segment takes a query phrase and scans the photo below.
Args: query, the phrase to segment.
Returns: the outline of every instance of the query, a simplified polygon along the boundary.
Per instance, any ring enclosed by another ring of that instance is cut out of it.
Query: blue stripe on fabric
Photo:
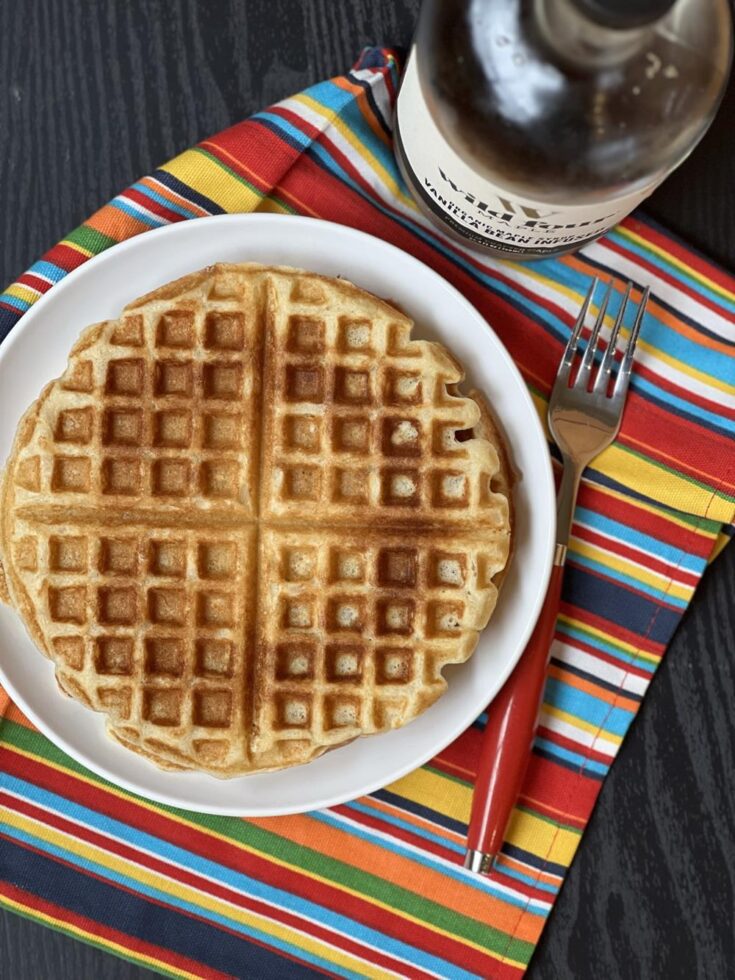
[[[583,507],[578,507],[575,513],[575,519],[580,523],[619,541],[650,553],[660,560],[673,566],[697,574],[702,574],[707,565],[707,560],[636,529],[631,526],[623,524],[602,514]]]
[[[634,712],[629,711],[619,706],[611,705],[607,702],[552,677],[547,677],[544,698],[545,703],[574,716],[596,727],[604,725],[604,731],[620,736],[625,734],[634,716]]]
[[[43,260],[38,260],[32,265],[28,271],[32,274],[37,274],[50,280],[54,283],[58,282],[69,274],[66,270],[53,263]]]
[[[286,976],[295,980],[309,980],[323,976],[323,970],[315,970],[303,963],[306,953],[297,949],[297,963],[242,936],[235,936],[209,922],[182,915],[178,910],[152,902],[86,875],[59,863],[46,854],[39,854],[17,842],[11,843],[6,839],[0,849],[0,864],[3,880],[73,913],[163,949],[167,949],[233,977],[247,976],[277,979]],[[34,848],[39,842],[31,841]]]
[[[580,554],[572,547],[569,553],[569,565],[574,564],[587,568],[601,575],[625,585],[630,588],[644,593],[655,600],[670,606],[675,606],[683,610],[687,607],[689,600],[685,600],[667,593],[666,588],[658,588],[624,573],[590,557]]]
[[[0,296],[0,300],[4,303],[17,308],[21,312],[25,312],[32,304],[27,301],[12,295],[2,293]]]
[[[639,392],[667,410],[685,419],[719,432],[729,435],[735,433],[735,420],[731,420],[727,416],[714,413],[693,402],[689,402],[670,392],[659,389],[645,379],[636,376],[636,387]]]
[[[571,605],[588,611],[612,623],[624,624],[628,631],[638,634],[653,643],[666,646],[681,619],[681,613],[665,607],[642,595],[633,593],[627,588],[607,578],[602,578],[571,563],[564,572],[563,599]]]
[[[550,874],[563,879],[569,869],[565,866],[540,857],[515,845],[510,844],[505,840],[502,849],[503,853],[528,866],[534,868],[541,873]]]
[[[308,900],[295,895],[179,847],[159,838],[20,779],[3,774],[3,787],[44,807],[129,844],[207,876],[245,894],[312,919],[323,925],[401,958],[414,962],[418,956],[422,965],[425,954],[427,968],[432,969],[430,964],[435,958],[429,954],[420,953],[401,941],[364,925],[357,927],[354,920]]]
[[[419,827],[382,810],[378,810],[360,801],[356,800],[346,804],[347,808],[370,816],[397,827],[436,844],[455,853],[465,854],[465,847],[430,831],[423,827]]]
[[[655,252],[651,251],[630,238],[626,233],[614,229],[607,233],[607,237],[632,253],[665,272],[669,277],[679,281],[689,287],[694,293],[704,297],[714,305],[720,308],[722,318],[735,314],[735,303],[720,293],[713,290],[704,282],[696,278],[684,268],[672,265]],[[669,231],[664,231],[665,235],[670,235]],[[692,248],[687,243],[685,248]]]
[[[560,635],[583,643],[609,655],[617,660],[621,666],[630,665],[636,665],[644,672],[652,675],[657,667],[648,660],[641,660],[638,654],[623,650],[616,646],[612,642],[608,642],[598,636],[579,629],[558,619],[556,629]]]
[[[175,911],[189,913],[214,925],[235,931],[244,939],[268,946],[288,956],[298,957],[317,967],[333,971],[334,964],[296,945],[289,943],[256,928],[238,921],[234,913],[232,917],[215,912],[199,904],[188,902],[179,896],[156,888],[144,881],[140,881],[76,853],[73,857],[76,867],[133,891],[137,894],[170,907]],[[5,826],[1,832],[20,842],[41,850],[45,853],[60,860],[69,860],[69,854],[64,849],[15,827]],[[343,976],[360,980],[362,975],[339,966]]]
[[[429,821],[437,824],[464,836],[467,831],[467,824],[463,822],[447,816],[426,806],[392,792],[387,789],[382,789],[370,794],[374,797],[399,808],[415,814]]]
[[[149,187],[139,182],[132,185],[132,188],[150,199],[187,219],[189,219],[197,217],[196,213],[170,201],[162,195],[157,193]]]
[[[349,834],[436,871],[459,882],[514,906],[544,917],[548,914],[548,911],[529,906],[525,897],[512,895],[496,887],[491,880],[478,875],[469,874],[458,866],[454,867],[425,852],[421,853],[411,849],[397,840],[386,840],[362,825],[349,824]],[[343,832],[346,830],[345,823],[334,817],[327,811],[316,811],[311,815],[316,819]]]
[[[506,877],[512,878],[529,887],[546,892],[553,896],[557,895],[559,891],[559,887],[537,880],[530,875],[524,873],[503,863],[496,866],[500,872]]]
[[[608,773],[610,766],[588,758],[581,753],[577,753],[541,737],[537,736],[534,745],[543,751],[546,755],[558,758],[576,767],[580,771],[589,771],[594,772],[604,777]]]
[[[115,198],[110,202],[110,206],[115,208],[132,217],[148,225],[154,229],[168,223],[165,219],[146,214],[128,204],[120,198]]]

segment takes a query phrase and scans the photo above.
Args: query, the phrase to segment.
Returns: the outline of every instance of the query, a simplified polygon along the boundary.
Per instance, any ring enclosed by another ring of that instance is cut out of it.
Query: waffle
[[[40,649],[53,660],[60,688],[105,716],[110,736],[165,768],[199,769],[223,777],[303,763],[356,737],[402,726],[430,705],[445,689],[444,667],[468,659],[493,610],[510,547],[509,469],[501,441],[481,397],[458,394],[463,369],[442,345],[410,340],[412,322],[395,308],[350,284],[291,269],[253,265],[217,265],[170,284],[130,304],[118,319],[89,327],[72,350],[65,374],[44,390],[20,424],[3,480],[0,549],[6,592]]]

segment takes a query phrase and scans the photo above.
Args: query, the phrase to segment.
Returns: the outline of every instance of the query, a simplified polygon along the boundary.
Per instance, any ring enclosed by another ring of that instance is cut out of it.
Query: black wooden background
[[[408,44],[420,0],[19,0],[0,1],[0,282],[11,280],[49,246],[125,185],[192,143],[321,78],[343,71],[364,44]],[[735,545],[708,572],[617,760],[528,974],[534,980],[590,978],[597,980],[724,980],[735,975]],[[648,212],[735,270],[735,156],[733,152],[734,84],[713,128],[688,161],[651,199]],[[112,980],[154,975],[10,914],[0,912],[0,978],[12,980]]]

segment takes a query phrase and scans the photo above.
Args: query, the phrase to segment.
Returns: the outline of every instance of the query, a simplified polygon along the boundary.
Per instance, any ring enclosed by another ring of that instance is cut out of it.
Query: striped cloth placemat
[[[349,73],[310,88],[187,151],[124,191],[58,244],[0,296],[0,338],[9,332],[30,306],[70,271],[121,240],[167,223],[212,214],[261,210],[317,216],[361,228],[406,249],[440,272],[477,306],[504,340],[525,377],[541,416],[566,337],[593,273],[615,278],[617,304],[623,279],[653,288],[623,428],[615,444],[588,469],[581,489],[544,707],[530,768],[500,857],[490,878],[474,877],[460,867],[483,718],[427,765],[369,797],[309,815],[253,820],[203,816],[154,804],[118,789],[80,767],[41,736],[0,691],[0,901],[5,907],[171,976],[300,978],[325,974],[354,977],[518,978],[527,966],[595,803],[601,785],[707,563],[725,540],[735,512],[735,280],[661,229],[635,216],[577,255],[523,265],[479,260],[444,238],[419,216],[397,173],[391,149],[391,116],[397,84],[397,59],[388,49],[368,49]]]

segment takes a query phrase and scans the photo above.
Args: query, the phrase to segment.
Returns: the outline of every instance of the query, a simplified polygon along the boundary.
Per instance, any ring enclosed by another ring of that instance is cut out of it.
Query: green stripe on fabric
[[[432,773],[446,780],[451,781],[466,788],[472,788],[474,784],[471,780],[464,779],[457,775],[448,773],[441,769],[433,766],[429,764],[425,764],[422,768],[427,771]]]
[[[65,237],[62,243],[73,243],[81,248],[94,254],[99,254],[114,245],[119,244],[117,240],[94,229],[86,225],[80,225]]]
[[[528,962],[534,950],[534,944],[515,938],[509,944],[507,934],[489,924],[472,919],[438,903],[420,898],[408,890],[316,851],[291,842],[244,819],[196,813],[157,803],[156,808],[179,819],[184,818],[192,825],[215,833],[232,841],[254,849],[266,857],[274,858],[315,876],[344,886],[371,899],[408,914],[418,921],[520,962]],[[98,784],[122,792],[119,788],[76,763],[37,732],[17,723],[8,721],[3,731],[4,740],[16,747],[91,779]],[[140,799],[149,807],[151,802],[126,792],[126,796],[133,800]]]
[[[529,815],[535,820],[545,823],[556,829],[567,831],[579,838],[583,835],[583,830],[570,824],[566,823],[555,818],[552,818],[539,811],[535,810],[528,806],[517,803],[515,807],[518,811]]]

